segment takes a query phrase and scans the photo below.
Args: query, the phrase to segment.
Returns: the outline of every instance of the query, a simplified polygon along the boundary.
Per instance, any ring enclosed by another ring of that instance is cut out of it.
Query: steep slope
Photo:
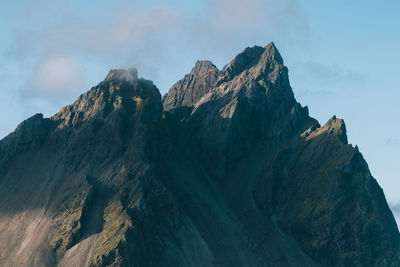
[[[260,219],[255,216],[260,211],[277,225],[276,231],[281,231],[294,239],[305,253],[324,265],[399,265],[399,240],[397,228],[380,188],[369,172],[368,167],[357,148],[348,145],[344,123],[334,117],[322,127],[313,119],[309,117],[307,107],[303,108],[296,102],[289,84],[286,68],[276,47],[272,43],[263,48],[259,47],[247,48],[222,70],[215,88],[206,93],[184,116],[169,108],[175,121],[180,121],[179,130],[184,133],[180,140],[187,140],[190,149],[196,153],[209,176],[216,182],[223,196],[235,213],[243,228],[255,233],[246,233],[247,238],[255,238],[251,242],[262,248],[266,241],[260,238],[261,230],[274,231],[263,224],[257,231],[253,230]],[[261,255],[271,249],[269,244],[261,249]],[[170,91],[164,99],[173,98],[176,91]]]
[[[64,257],[69,255],[68,251],[83,242],[89,237],[97,235],[88,246],[92,248],[92,255],[82,255],[92,263],[106,264],[118,260],[118,247],[123,245],[126,232],[132,223],[121,203],[121,198],[125,188],[131,186],[133,195],[137,196],[138,204],[141,200],[138,177],[143,180],[152,175],[148,154],[150,150],[153,137],[149,133],[162,116],[161,96],[152,83],[142,79],[127,79],[124,71],[110,71],[107,79],[83,95],[73,104],[64,108],[49,120],[37,115],[23,123],[14,132],[1,141],[2,168],[4,173],[1,178],[1,239],[11,241],[2,243],[0,261],[2,265],[23,266],[53,265]],[[69,259],[78,262],[83,262],[78,259]],[[37,251],[43,251],[41,256]],[[46,129],[42,125],[49,125]]]
[[[158,90],[150,81],[138,78],[136,69],[110,71],[105,80],[84,94],[74,103],[47,120],[40,113],[25,121],[12,133],[0,142],[0,239],[0,265],[11,266],[328,266],[400,266],[398,230],[381,189],[369,172],[368,167],[358,149],[348,144],[344,122],[334,117],[321,127],[295,99],[288,78],[288,71],[275,45],[271,43],[264,47],[247,48],[220,71],[210,61],[198,61],[190,73],[176,83],[162,99]]]

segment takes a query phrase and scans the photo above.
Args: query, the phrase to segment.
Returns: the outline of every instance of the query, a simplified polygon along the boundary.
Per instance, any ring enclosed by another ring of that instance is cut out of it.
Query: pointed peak
[[[211,70],[219,71],[218,69],[211,61],[207,60],[200,60],[196,61],[195,65],[191,71],[192,74],[196,74],[199,75],[204,74],[210,71]]]
[[[234,59],[222,70],[226,72],[228,79],[229,79],[241,73],[246,70],[250,69],[254,66],[259,66],[262,68],[267,65],[283,65],[283,59],[280,54],[274,43],[271,42],[264,47],[258,46],[248,47],[234,58]]]
[[[270,42],[263,48],[267,49],[268,47],[272,47],[276,49],[276,46],[274,42],[272,41]]]
[[[234,58],[224,69],[224,71],[229,75],[227,76],[232,77],[239,74],[246,69],[250,68],[254,65],[258,63],[264,51],[264,48],[259,46],[255,46],[251,47],[248,47]]]
[[[279,53],[277,48],[274,42],[272,41],[265,46],[264,47],[265,50],[270,51],[277,51]]]
[[[325,125],[319,128],[314,131],[309,131],[312,133],[305,135],[308,140],[312,139],[318,136],[329,136],[337,138],[344,144],[348,144],[346,127],[343,119],[337,118],[336,116],[332,116],[325,124]]]
[[[206,60],[197,61],[190,73],[173,85],[169,91],[163,98],[163,105],[165,110],[171,110],[180,107],[189,107],[194,105],[198,101],[205,95],[215,88],[215,85],[221,73],[217,67],[210,61]]]
[[[345,124],[343,119],[338,118],[334,115],[333,117],[329,119],[323,127],[324,128],[330,133],[336,134],[346,145],[348,143],[347,136],[347,132]]]
[[[283,65],[284,64],[283,59],[280,53],[274,43],[275,42],[271,42],[264,47],[265,51],[264,55],[265,54],[272,60],[274,60],[278,62],[278,63]]]
[[[264,50],[262,47],[258,46],[254,46],[252,47],[248,47],[246,48],[233,59],[225,68],[226,70],[231,68],[238,67],[245,67],[253,63],[257,62],[260,58],[261,55],[263,54]]]
[[[341,119],[339,119],[335,116],[337,115],[333,115],[326,123],[324,126],[324,127],[327,126],[333,125],[334,127],[335,125],[338,126],[336,125],[344,124],[344,121]]]
[[[136,68],[132,67],[131,68],[125,69],[114,69],[110,70],[105,79],[107,81],[115,80],[132,82],[138,79],[138,72]]]

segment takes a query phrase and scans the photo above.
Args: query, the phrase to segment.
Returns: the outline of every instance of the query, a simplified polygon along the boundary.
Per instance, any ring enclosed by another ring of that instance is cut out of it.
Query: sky
[[[181,0],[159,1],[155,0],[121,1],[98,0],[94,1],[65,1],[21,0],[2,3],[0,17],[0,139],[12,131],[20,122],[36,113],[50,116],[104,79],[109,69],[137,66],[140,76],[154,81],[163,95],[178,80],[191,70],[196,60],[209,59],[220,69],[247,46],[262,45],[274,41],[288,66],[291,84],[296,97],[301,104],[309,106],[310,114],[324,124],[333,114],[344,119],[347,127],[349,142],[358,146],[368,163],[372,174],[382,187],[389,202],[393,205],[400,203],[400,165],[398,161],[400,150],[400,106],[397,102],[400,98],[400,0],[379,1],[375,0],[332,1],[310,0],[201,0],[185,1]]]

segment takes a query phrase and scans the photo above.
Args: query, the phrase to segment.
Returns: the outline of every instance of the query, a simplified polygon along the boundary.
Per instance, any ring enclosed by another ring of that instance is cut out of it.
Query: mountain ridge
[[[400,244],[398,229],[381,189],[370,173],[367,164],[358,150],[348,143],[344,121],[333,116],[323,127],[296,100],[289,82],[288,71],[276,46],[272,42],[265,47],[255,46],[244,50],[220,71],[209,61],[197,61],[191,72],[178,81],[163,97],[152,82],[139,77],[135,68],[110,71],[104,80],[50,118],[37,114],[21,123],[15,131],[0,141],[0,238],[9,241],[0,245],[0,264],[31,266],[67,266],[71,264],[79,266],[339,266],[349,265],[396,266],[400,263]]]

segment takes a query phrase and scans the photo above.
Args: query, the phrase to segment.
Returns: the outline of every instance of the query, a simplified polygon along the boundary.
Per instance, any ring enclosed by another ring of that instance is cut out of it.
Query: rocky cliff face
[[[12,133],[0,142],[0,239],[0,264],[7,266],[313,266],[400,266],[400,240],[396,224],[381,189],[370,173],[367,165],[357,148],[348,144],[344,121],[333,116],[322,128],[295,99],[289,83],[288,72],[276,47],[271,43],[265,47],[246,48],[221,71],[209,61],[199,61],[188,75],[174,85],[163,98],[152,82],[138,78],[136,69],[110,71],[105,80],[78,98],[76,102],[46,120],[40,113],[25,121]]]

